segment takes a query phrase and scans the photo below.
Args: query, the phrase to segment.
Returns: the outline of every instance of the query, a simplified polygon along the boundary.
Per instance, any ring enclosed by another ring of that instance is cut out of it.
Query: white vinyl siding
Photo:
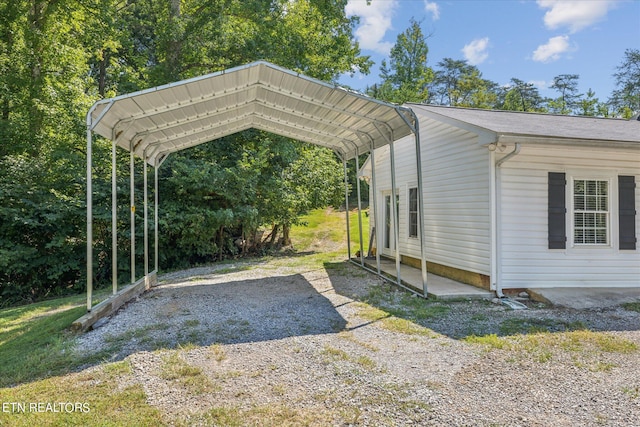
[[[420,116],[423,189],[422,201],[425,215],[426,253],[428,261],[473,272],[490,275],[490,206],[489,197],[490,187],[489,154],[487,149],[479,145],[475,134]],[[395,142],[396,181],[401,207],[399,214],[400,244],[400,254],[420,259],[420,239],[409,237],[409,188],[417,187],[417,178],[414,137],[410,136]],[[379,218],[384,218],[384,194],[390,192],[391,182],[388,146],[375,151]],[[381,232],[378,236],[382,242],[384,237]]]
[[[640,250],[623,251],[617,250],[617,175],[633,175],[640,181],[640,153],[636,150],[625,150],[621,149],[523,145],[520,153],[498,168],[499,184],[498,234],[499,270],[498,276],[504,288],[567,287],[623,287],[640,286]],[[609,231],[607,245],[574,245],[572,239],[573,215],[573,179],[608,181]],[[567,249],[548,249],[547,232],[547,220],[548,172],[567,172]],[[636,189],[636,204],[640,199],[640,190],[639,185]],[[640,215],[636,215],[636,229],[640,229]]]

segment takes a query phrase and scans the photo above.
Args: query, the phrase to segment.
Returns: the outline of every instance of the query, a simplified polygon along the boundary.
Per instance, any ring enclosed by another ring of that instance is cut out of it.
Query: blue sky
[[[429,47],[428,64],[433,68],[442,58],[464,59],[479,68],[485,78],[500,84],[507,84],[512,77],[535,84],[543,96],[554,96],[555,92],[548,87],[558,74],[579,74],[579,91],[584,94],[591,87],[600,101],[606,101],[615,86],[613,75],[616,67],[623,61],[625,48],[640,49],[640,1],[636,0],[503,0],[483,1],[461,0],[372,0],[369,6],[365,0],[349,0],[346,10],[347,14],[360,16],[360,23],[355,32],[363,55],[369,55],[375,62],[369,75],[342,76],[339,82],[361,91],[380,80],[379,75],[381,60],[386,58],[398,35],[409,27],[411,17],[420,23]]]

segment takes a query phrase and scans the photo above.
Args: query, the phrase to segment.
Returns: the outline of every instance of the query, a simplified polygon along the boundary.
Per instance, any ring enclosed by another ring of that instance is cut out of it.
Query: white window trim
[[[566,193],[567,216],[566,214],[568,247],[570,252],[574,252],[595,251],[600,250],[608,252],[613,251],[618,247],[618,188],[617,179],[618,173],[615,171],[593,171],[578,170],[574,171],[567,171],[567,180],[568,190]],[[574,180],[585,180],[608,181],[608,221],[607,226],[608,244],[575,244]]]

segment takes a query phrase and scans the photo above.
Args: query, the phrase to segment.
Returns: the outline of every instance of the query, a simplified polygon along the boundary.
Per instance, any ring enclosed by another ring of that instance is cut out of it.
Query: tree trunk
[[[290,224],[286,223],[282,225],[283,234],[282,241],[282,245],[285,246],[289,246],[291,245],[290,232]]]

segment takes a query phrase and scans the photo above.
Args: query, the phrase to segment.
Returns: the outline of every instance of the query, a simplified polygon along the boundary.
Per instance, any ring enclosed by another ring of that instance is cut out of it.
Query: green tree
[[[383,59],[381,68],[382,85],[369,88],[368,93],[379,99],[400,104],[407,102],[423,103],[428,99],[428,86],[434,77],[433,71],[427,64],[428,47],[419,23],[412,19],[409,28],[397,36],[396,44],[391,49],[389,61],[389,66]]]
[[[351,33],[357,18],[347,18],[344,13],[345,0],[327,2],[323,0],[270,0],[171,0],[167,2],[107,0],[80,2],[73,0],[0,0],[0,293],[3,303],[41,298],[52,293],[70,292],[83,286],[85,223],[85,113],[95,100],[220,70],[262,58],[330,82],[342,73],[357,70],[368,72],[371,60],[361,55]],[[323,199],[316,190],[300,195],[287,179],[303,179],[323,170],[292,168],[303,156],[312,156],[299,143],[259,132],[248,132],[226,138],[224,150],[194,150],[172,156],[161,171],[163,250],[163,266],[214,259],[238,252],[234,238],[248,236],[261,224],[279,224],[280,231],[301,212]],[[109,142],[96,137],[94,144],[94,235],[96,284],[110,276],[111,171]],[[130,236],[126,202],[119,207],[118,234],[123,255],[127,253],[130,240],[142,241],[141,212],[136,212],[136,235]],[[128,200],[128,153],[118,150],[119,164],[117,183],[119,200]],[[126,277],[129,269],[127,256],[120,256],[119,273]],[[139,175],[136,180],[136,204],[140,205],[143,187]],[[137,244],[137,270],[142,263],[142,244]],[[306,160],[302,165],[318,168],[314,158]],[[319,182],[331,180],[320,174]]]
[[[431,102],[444,105],[479,108],[490,108],[495,105],[497,97],[495,90],[497,84],[488,80],[483,79],[481,73],[477,67],[470,65],[464,60],[454,60],[450,58],[445,58],[437,64],[437,67],[429,95]]]
[[[579,99],[576,104],[577,110],[576,110],[578,115],[587,116],[594,116],[598,115],[598,109],[599,99],[595,97],[595,93],[590,87],[585,96]]]
[[[532,112],[545,112],[544,104],[544,100],[540,95],[538,89],[531,83],[527,83],[516,78],[511,78],[511,84],[503,89],[502,101],[498,103],[499,109],[515,111]]]
[[[553,78],[553,83],[550,88],[555,89],[560,95],[558,98],[548,101],[548,105],[551,111],[552,112],[565,115],[571,114],[578,105],[578,101],[583,95],[578,93],[578,85],[579,75],[575,74],[561,74]]]
[[[621,64],[616,68],[616,72],[612,75],[615,79],[616,87],[608,103],[616,110],[618,115],[627,118],[631,117],[632,115],[640,112],[640,49],[626,49],[624,58]]]

